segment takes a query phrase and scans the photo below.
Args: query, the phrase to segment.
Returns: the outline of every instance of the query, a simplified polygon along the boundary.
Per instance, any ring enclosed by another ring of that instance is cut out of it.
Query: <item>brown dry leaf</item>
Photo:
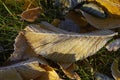
[[[28,28],[31,28],[31,31],[23,31],[22,33],[25,37],[27,41],[32,48],[35,52],[37,54],[42,55],[42,56],[52,60],[56,62],[74,62],[78,60],[83,59],[94,54],[106,44],[108,40],[110,40],[113,36],[117,34],[117,33],[112,32],[114,31],[106,30],[96,31],[94,32],[82,34],[70,33],[66,31],[59,29],[54,27],[54,30],[51,25],[49,26],[47,22],[48,27],[47,25],[46,28],[50,28],[48,29],[42,28],[43,24],[36,27],[36,25],[33,25]]]
[[[59,76],[57,74],[54,70],[54,69],[49,66],[48,65],[47,63],[39,59],[35,58],[31,58],[31,59],[15,64],[8,66],[4,67],[0,67],[0,75],[1,73],[0,78],[0,80],[32,80],[30,79],[37,80],[60,80]]]
[[[77,70],[78,66],[74,63],[69,64],[71,63],[59,63],[60,68],[61,68],[64,73],[68,78],[77,80],[81,80],[81,79],[77,73],[73,71]]]
[[[113,41],[106,46],[107,50],[110,51],[117,51],[120,47],[120,39],[117,39]]]
[[[39,14],[43,12],[42,9],[43,8],[37,7],[36,8],[28,9],[25,11],[21,13],[23,14],[20,15],[22,19],[28,21],[29,22],[33,22],[38,18]]]
[[[113,76],[115,80],[120,80],[120,72],[118,68],[118,61],[119,59],[118,58],[113,61],[115,62],[113,62],[111,67],[112,75]]]

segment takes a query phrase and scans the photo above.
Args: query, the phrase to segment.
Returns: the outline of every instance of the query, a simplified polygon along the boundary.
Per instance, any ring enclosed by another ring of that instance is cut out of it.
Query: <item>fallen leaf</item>
[[[37,19],[41,12],[42,13],[43,12],[41,8],[39,7],[35,7],[37,8],[28,9],[25,11],[21,13],[23,14],[20,15],[22,19],[28,21],[29,22],[33,22]]]
[[[108,30],[95,31],[93,32],[82,34],[71,33],[66,31],[61,30],[56,28],[57,29],[51,29],[50,26],[47,26],[45,27],[50,29],[41,28],[42,25],[38,25],[41,27],[38,27],[32,25],[32,26],[28,27],[31,28],[31,31],[23,31],[22,33],[25,37],[27,41],[32,48],[35,52],[36,54],[41,55],[46,58],[50,59],[56,62],[75,62],[75,61],[83,59],[94,54],[106,44],[113,36],[117,34],[112,31]],[[37,32],[34,30],[36,27]]]
[[[93,2],[100,6],[101,6],[101,7],[107,14],[107,18],[103,19],[99,18],[96,17],[91,15],[84,12],[82,12],[84,17],[86,18],[87,22],[91,24],[92,26],[97,28],[100,29],[110,29],[120,27],[120,23],[119,25],[120,19],[120,8],[119,10],[120,6],[120,1],[118,0],[89,0],[87,1],[93,3]]]
[[[109,43],[106,47],[108,51],[117,51],[120,47],[120,39],[117,39]]]
[[[115,62],[113,62],[111,67],[112,75],[113,76],[115,80],[120,80],[120,72],[118,68],[118,61],[119,59],[118,58],[113,61]]]
[[[84,12],[83,13],[82,11],[83,15],[89,24],[90,24],[94,27],[100,29],[111,29],[120,27],[120,22],[119,24],[120,20],[119,18],[111,18],[109,17],[105,19],[98,18],[89,14],[88,14]]]
[[[52,67],[51,67],[43,61],[37,58],[31,58],[31,59],[15,64],[9,66],[1,67],[0,68],[0,76],[1,74],[0,79],[3,80],[31,80],[29,79],[38,80],[60,80],[59,76],[57,74]]]
[[[99,3],[99,4],[108,10],[106,10],[108,14],[109,15],[113,18],[118,18],[119,17],[120,19],[120,0],[96,0],[95,2]]]

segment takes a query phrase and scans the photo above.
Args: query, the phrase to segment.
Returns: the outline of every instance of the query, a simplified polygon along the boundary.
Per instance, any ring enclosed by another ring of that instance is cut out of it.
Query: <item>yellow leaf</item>
[[[97,28],[100,29],[111,29],[115,28],[120,27],[120,0],[88,0],[89,2],[93,2],[102,7],[102,8],[107,14],[108,15],[107,18],[103,19],[99,18],[97,18],[88,14],[84,12],[83,11],[83,16],[86,18],[87,22],[91,24],[92,26]]]
[[[108,12],[107,11],[108,15],[110,15],[112,17],[118,18],[119,17],[120,19],[120,0],[96,0],[97,4],[98,3],[105,8],[106,8]]]

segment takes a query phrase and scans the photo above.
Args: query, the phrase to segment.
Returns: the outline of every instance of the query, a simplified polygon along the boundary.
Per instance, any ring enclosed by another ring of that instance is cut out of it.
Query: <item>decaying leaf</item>
[[[37,8],[28,9],[25,11],[20,15],[22,19],[28,21],[29,22],[33,22],[38,18],[39,14],[43,12],[41,8],[39,7],[35,7]]]
[[[96,31],[94,32],[82,34],[70,33],[57,28],[52,29],[51,26],[47,26],[43,28],[40,26],[43,26],[43,24],[38,26],[34,25],[28,27],[26,27],[31,29],[31,31],[29,31],[25,30],[20,33],[23,34],[29,44],[35,52],[37,54],[42,55],[42,56],[52,60],[56,62],[73,62],[78,60],[83,59],[94,54],[106,44],[108,40],[110,40],[113,36],[117,34],[117,33],[112,32],[114,31],[106,30]],[[46,28],[48,29],[45,29]]]
[[[106,46],[107,50],[110,51],[117,51],[120,47],[120,39],[117,39],[113,41]]]
[[[112,75],[113,76],[115,80],[120,80],[120,72],[118,68],[118,58],[113,61],[115,62],[113,62],[111,67]]]
[[[37,80],[60,80],[59,76],[57,74],[52,67],[48,66],[49,65],[45,62],[39,59],[35,58],[31,58],[31,59],[15,64],[4,67],[0,67],[0,80],[32,80],[30,79]]]

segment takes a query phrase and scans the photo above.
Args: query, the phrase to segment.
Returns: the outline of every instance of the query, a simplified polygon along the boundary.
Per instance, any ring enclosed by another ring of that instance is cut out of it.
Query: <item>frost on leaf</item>
[[[95,32],[81,34],[71,33],[54,27],[54,30],[52,27],[54,26],[52,26],[47,23],[46,24],[47,27],[42,27],[46,25],[43,24],[38,26],[34,25],[27,27],[29,28],[33,31],[23,31],[22,33],[26,39],[29,44],[32,48],[36,54],[41,55],[56,62],[75,62],[75,61],[83,59],[94,54],[106,44],[108,40],[109,40],[115,35],[117,34],[112,31],[108,30],[93,31]],[[48,28],[50,29],[47,29]]]

